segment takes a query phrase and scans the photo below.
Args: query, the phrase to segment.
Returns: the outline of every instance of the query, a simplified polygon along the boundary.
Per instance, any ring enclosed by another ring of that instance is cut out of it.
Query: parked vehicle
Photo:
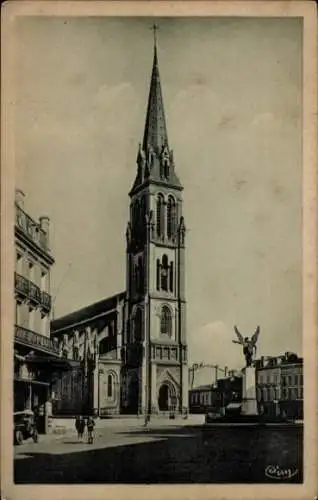
[[[221,415],[219,409],[214,408],[210,408],[205,415],[205,423],[211,423],[221,418]]]
[[[32,438],[35,443],[39,442],[38,441],[38,432],[34,414],[32,410],[23,410],[25,411],[14,412],[14,443],[18,445],[22,444],[24,440]]]

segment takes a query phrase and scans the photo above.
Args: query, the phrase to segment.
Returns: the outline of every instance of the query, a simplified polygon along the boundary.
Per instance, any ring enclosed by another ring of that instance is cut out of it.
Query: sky
[[[169,142],[174,151],[177,173],[184,186],[184,213],[187,230],[186,282],[187,286],[187,325],[190,362],[196,361],[238,367],[244,362],[238,345],[232,344],[234,323],[245,335],[251,335],[260,324],[259,355],[274,355],[290,351],[302,353],[301,287],[302,165],[301,157],[302,69],[302,25],[298,18],[212,18],[158,18],[158,55]],[[125,235],[129,202],[128,192],[135,178],[138,144],[142,139],[153,57],[152,18],[82,18],[24,17],[17,20],[15,143],[16,185],[26,193],[25,208],[34,217],[49,215],[51,222],[51,249],[56,262],[52,270],[51,289],[54,300],[54,315],[58,317],[125,289]]]

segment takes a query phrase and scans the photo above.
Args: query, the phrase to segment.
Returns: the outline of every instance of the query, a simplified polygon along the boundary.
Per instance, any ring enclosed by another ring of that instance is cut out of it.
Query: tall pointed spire
[[[158,153],[160,152],[163,146],[168,146],[168,141],[165,117],[160,79],[159,70],[157,51],[157,47],[156,32],[158,27],[154,24],[152,28],[154,35],[154,54],[152,72],[148,103],[146,119],[143,142],[143,150],[146,151],[151,147]]]
[[[143,141],[139,146],[137,157],[137,174],[132,188],[129,195],[132,196],[149,183],[165,184],[174,189],[182,190],[183,188],[176,174],[175,169],[173,151],[169,148],[161,85],[160,80],[157,50],[156,36],[157,26],[153,25],[152,29],[154,33],[154,51],[152,72],[146,118]]]

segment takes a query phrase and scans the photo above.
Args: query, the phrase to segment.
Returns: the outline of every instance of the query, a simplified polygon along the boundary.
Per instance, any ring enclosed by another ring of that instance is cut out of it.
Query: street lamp
[[[210,368],[215,369],[215,381],[217,381],[218,377],[218,372],[220,371],[224,373],[226,375],[228,372],[228,368],[226,365],[224,369],[219,366],[220,365],[212,364],[206,364],[203,362],[199,362],[201,363],[193,363],[191,367],[190,366],[189,371],[192,375],[191,380],[191,389],[193,388],[194,378],[194,372],[202,368]]]

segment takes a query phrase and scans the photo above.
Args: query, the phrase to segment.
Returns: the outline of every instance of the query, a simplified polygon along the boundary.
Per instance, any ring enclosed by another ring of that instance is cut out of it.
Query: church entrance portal
[[[175,393],[174,388],[170,386],[170,384],[165,383],[160,387],[158,397],[158,403],[159,411],[168,411],[175,410],[176,408],[176,397]]]
[[[170,392],[169,387],[165,384],[160,387],[158,401],[159,410],[162,411],[167,411],[169,410],[170,396]]]

